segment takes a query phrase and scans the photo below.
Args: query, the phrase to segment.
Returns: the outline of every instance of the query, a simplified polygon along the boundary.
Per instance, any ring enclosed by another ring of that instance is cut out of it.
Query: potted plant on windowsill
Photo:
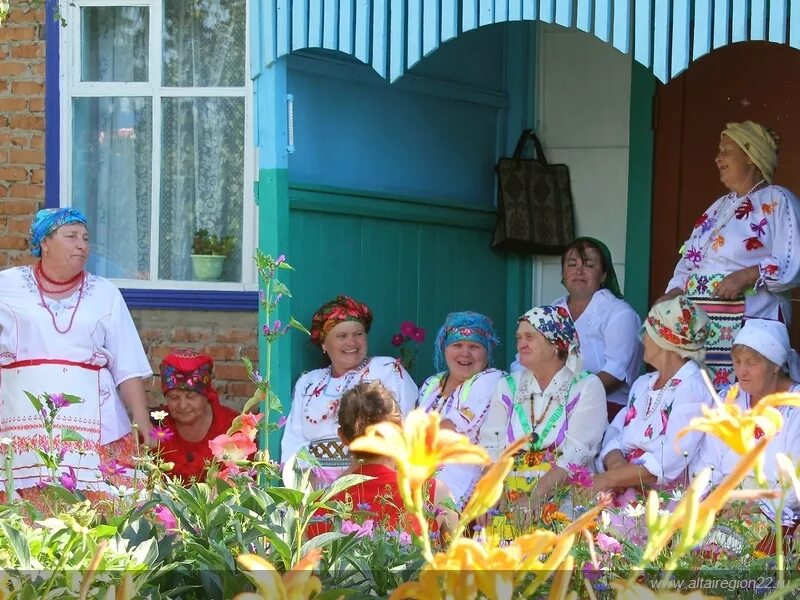
[[[192,243],[192,270],[194,279],[201,281],[218,281],[221,277],[225,258],[235,249],[235,240],[233,236],[225,236],[211,235],[207,229],[201,228],[194,232]]]

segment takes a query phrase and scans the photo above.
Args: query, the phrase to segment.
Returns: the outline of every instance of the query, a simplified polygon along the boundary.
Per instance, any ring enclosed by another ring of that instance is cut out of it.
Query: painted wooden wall
[[[542,24],[537,35],[539,42],[537,57],[537,122],[548,161],[569,164],[576,219],[576,234],[601,238],[609,247],[621,285],[625,287],[626,226],[627,220],[631,58],[592,36],[577,30]],[[534,265],[533,296],[536,303],[549,302],[564,294],[558,257],[538,257]]]

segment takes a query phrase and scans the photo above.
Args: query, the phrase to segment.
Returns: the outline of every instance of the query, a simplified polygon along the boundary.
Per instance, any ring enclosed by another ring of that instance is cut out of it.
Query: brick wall
[[[255,386],[247,379],[246,370],[241,360],[241,356],[247,356],[257,365],[257,342],[258,318],[256,313],[227,312],[142,310],[131,311],[146,352],[150,360],[155,376],[145,383],[151,405],[159,404],[163,400],[158,373],[158,365],[165,355],[175,347],[191,348],[211,355],[215,361],[215,381],[217,390],[223,403],[239,410],[255,391]]]
[[[44,172],[45,14],[43,8],[31,9],[26,1],[13,0],[8,20],[0,26],[0,204],[0,269],[35,262],[27,248],[27,234],[33,215],[44,203]],[[257,362],[257,313],[243,313],[139,310],[132,311],[146,352],[156,373],[161,359],[173,347],[188,347],[209,353],[215,359],[217,388],[223,403],[239,409],[253,393],[255,387],[247,378],[239,356],[245,355]],[[158,404],[162,398],[158,376],[147,381],[148,394],[152,404]]]
[[[12,2],[8,20],[0,26],[0,196],[3,210],[0,214],[0,268],[33,262],[27,250],[26,237],[32,216],[44,202],[44,79],[45,73],[44,8],[31,9],[26,1]]]

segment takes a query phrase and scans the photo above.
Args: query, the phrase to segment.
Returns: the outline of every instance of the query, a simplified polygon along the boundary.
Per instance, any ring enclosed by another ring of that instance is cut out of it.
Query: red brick
[[[236,345],[224,344],[207,344],[202,351],[212,357],[215,361],[232,360],[236,360],[240,358],[238,347]]]
[[[7,146],[11,145],[16,146],[23,146],[27,145],[29,140],[24,137],[10,133],[0,133],[0,146]]]
[[[44,179],[44,169],[34,169],[31,173],[30,182],[34,184],[38,184],[43,183]]]
[[[44,150],[11,150],[10,155],[9,162],[13,164],[31,164],[40,165],[44,164]]]
[[[2,212],[7,215],[29,215],[32,220],[32,218],[38,207],[38,203],[31,200],[8,200],[2,203]]]
[[[4,93],[8,90],[9,84],[7,81],[0,81],[0,93]]]
[[[169,345],[155,345],[150,347],[148,351],[148,355],[155,367],[154,371],[158,369],[158,364],[162,361],[164,357],[172,351],[173,347]]]
[[[0,180],[11,181],[22,181],[27,179],[28,175],[26,169],[16,166],[0,168]]]
[[[44,198],[44,189],[42,185],[33,185],[29,184],[15,183],[10,186],[8,194],[10,198]],[[5,210],[5,205],[3,207]]]
[[[13,235],[7,235],[3,236],[0,236],[0,249],[14,249],[21,250],[26,249],[27,245],[26,238],[24,237]]]
[[[0,63],[0,75],[8,75],[13,76],[18,75],[29,72],[29,67],[26,63],[5,60]]]
[[[33,97],[28,100],[28,107],[29,111],[34,112],[44,112],[44,98],[38,97]]]
[[[5,116],[0,116],[0,128],[3,128],[8,127],[9,122],[8,118],[4,117]]]
[[[12,86],[12,93],[15,94],[30,95],[28,94],[37,95],[35,94],[43,95],[45,90],[44,82],[38,83],[30,81],[24,81],[20,82],[14,82]],[[0,28],[0,33],[2,33],[2,28]]]
[[[255,393],[256,387],[252,382],[229,382],[226,387],[228,396],[236,397],[245,399],[249,399]]]
[[[251,360],[256,365],[258,361],[258,348],[255,346],[245,346],[240,349],[240,354],[242,357],[246,357]]]
[[[31,219],[15,219],[7,220],[6,228],[9,233],[16,233],[20,234],[27,235],[30,228]]]
[[[44,62],[40,62],[29,65],[29,70],[32,74],[38,78],[44,78],[46,67]]]
[[[30,130],[28,129],[40,130],[44,130],[44,117],[17,115],[12,115],[10,121],[11,128],[15,129]],[[15,84],[15,88],[20,84]]]
[[[172,332],[172,340],[175,342],[191,342],[206,341],[211,339],[211,332],[209,328],[190,327],[192,328],[185,327],[177,328]]]
[[[247,379],[247,372],[245,366],[239,362],[216,362],[214,368],[215,378],[222,380],[227,380],[242,381]]]
[[[26,109],[28,102],[25,98],[19,97],[8,97],[6,98],[0,98],[0,110],[5,111],[21,111]],[[0,66],[2,66],[1,62]]]
[[[30,59],[33,58],[43,58],[45,55],[45,45],[38,42],[36,43],[21,43],[11,47],[11,57],[16,58]]]
[[[37,39],[37,27],[15,27],[3,25],[0,29],[0,42],[11,41],[33,41]]]
[[[253,343],[256,338],[256,334],[255,329],[230,328],[221,331],[217,337],[217,341],[222,342],[248,342]]]
[[[33,134],[30,139],[29,146],[32,149],[38,149],[44,147],[44,136],[40,134]]]

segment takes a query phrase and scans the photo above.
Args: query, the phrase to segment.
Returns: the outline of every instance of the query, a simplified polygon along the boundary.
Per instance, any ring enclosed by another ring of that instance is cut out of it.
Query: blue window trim
[[[60,36],[61,24],[56,18],[57,0],[46,0],[45,34],[46,51],[45,66],[45,206],[51,208],[60,206],[60,89],[59,85],[60,45]],[[258,311],[258,292],[193,290],[145,289],[121,289],[123,296],[129,308],[185,310],[242,311]]]

